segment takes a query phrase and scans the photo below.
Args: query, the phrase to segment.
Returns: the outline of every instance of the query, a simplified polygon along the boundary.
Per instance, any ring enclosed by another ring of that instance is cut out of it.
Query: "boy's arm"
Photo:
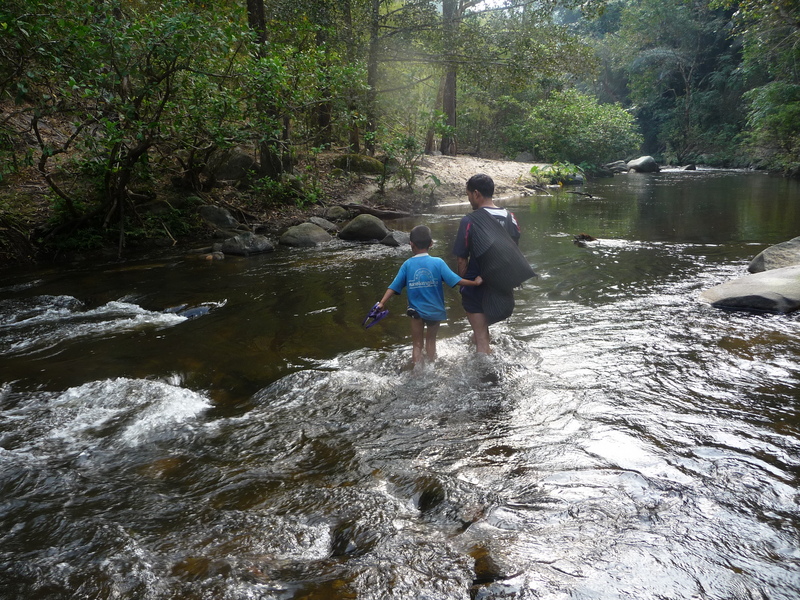
[[[473,280],[463,279],[463,278],[459,281],[458,285],[465,286],[478,286],[482,285],[483,281],[482,276],[478,276]]]
[[[383,297],[378,303],[379,307],[382,309],[384,308],[384,304],[394,295],[398,293],[396,292],[390,288],[388,289],[387,289]]]

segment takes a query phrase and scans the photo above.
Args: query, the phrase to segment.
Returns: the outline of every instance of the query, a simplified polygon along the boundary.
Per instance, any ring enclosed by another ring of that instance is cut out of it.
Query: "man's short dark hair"
[[[426,249],[430,247],[432,243],[431,231],[428,226],[421,225],[413,228],[410,234],[410,240],[418,249]]]
[[[495,184],[492,178],[485,174],[480,173],[472,176],[467,182],[466,187],[468,191],[477,191],[486,198],[492,198],[493,196]]]

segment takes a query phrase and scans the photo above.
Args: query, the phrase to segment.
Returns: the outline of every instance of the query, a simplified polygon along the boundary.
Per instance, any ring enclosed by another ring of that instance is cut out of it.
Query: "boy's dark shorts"
[[[406,313],[410,317],[416,319],[421,319],[421,317],[417,311],[413,307],[408,307]],[[436,320],[431,320],[423,319],[423,323],[428,326],[440,323],[440,321]]]
[[[483,313],[483,286],[461,286],[462,305],[465,311],[469,313]]]

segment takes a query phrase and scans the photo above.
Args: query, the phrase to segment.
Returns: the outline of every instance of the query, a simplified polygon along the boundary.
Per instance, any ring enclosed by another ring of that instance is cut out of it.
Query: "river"
[[[701,290],[745,274],[749,259],[766,247],[800,235],[800,185],[762,173],[702,171],[620,176],[538,196],[503,200],[523,227],[522,249],[540,275],[517,292],[513,318],[492,328],[494,354],[488,360],[475,355],[456,290],[446,290],[450,320],[441,328],[437,363],[410,371],[410,338],[403,297],[389,302],[390,316],[366,331],[360,323],[409,254],[409,249],[335,242],[318,249],[281,249],[266,255],[210,261],[167,255],[129,263],[64,266],[5,273],[0,293],[0,599],[363,599],[796,600],[800,595],[800,360],[800,316],[725,312],[697,301]],[[389,223],[397,229],[429,223],[436,241],[432,253],[447,259],[466,198],[458,198],[422,216]],[[182,305],[205,308],[193,319],[174,312]],[[598,238],[581,248],[572,239],[581,232]]]

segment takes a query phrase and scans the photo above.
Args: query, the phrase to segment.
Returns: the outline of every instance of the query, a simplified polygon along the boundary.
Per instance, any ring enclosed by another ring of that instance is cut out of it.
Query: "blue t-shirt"
[[[408,303],[411,308],[415,309],[423,320],[440,321],[446,319],[442,282],[453,288],[461,280],[460,276],[453,272],[441,258],[424,253],[415,255],[404,262],[389,288],[399,294],[407,287]]]

